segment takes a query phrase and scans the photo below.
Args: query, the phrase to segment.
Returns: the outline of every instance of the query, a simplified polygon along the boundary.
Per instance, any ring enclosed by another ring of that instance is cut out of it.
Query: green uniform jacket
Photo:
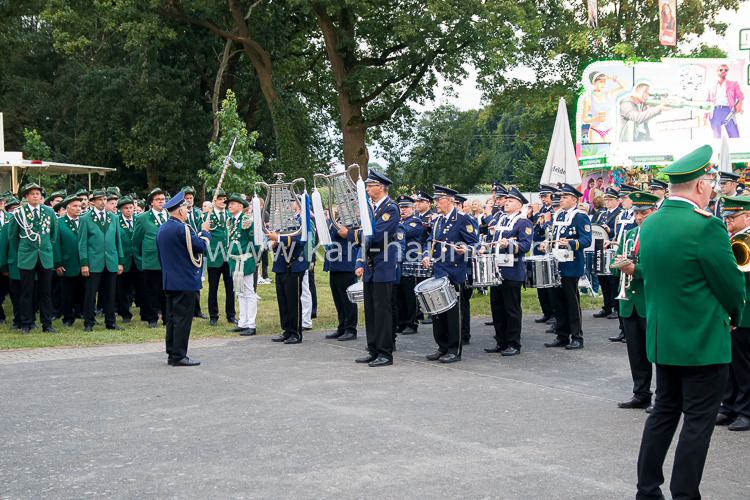
[[[643,277],[646,297],[647,335],[646,339],[648,360],[658,364],[682,366],[693,366],[730,363],[731,359],[730,318],[733,324],[740,321],[745,298],[745,282],[731,250],[727,231],[722,221],[684,201],[671,199],[665,201],[659,210],[643,222],[640,237],[639,267]]]
[[[193,207],[191,211],[189,211],[188,215],[187,224],[198,234],[201,230],[201,225],[203,221],[203,215],[200,209]]]
[[[122,249],[123,257],[123,271],[128,272],[130,271],[135,262],[133,246],[133,237],[135,226],[135,219],[133,220],[133,224],[131,228],[129,228],[124,218],[120,217],[118,228]]]
[[[86,215],[80,218],[79,243],[79,250],[81,266],[89,266],[90,272],[95,273],[103,272],[106,268],[110,272],[118,272],[118,265],[122,264],[123,254],[118,228],[119,224],[119,217],[115,214],[107,212],[103,221],[98,218],[95,211],[91,211]]]
[[[45,205],[40,205],[39,217],[35,218],[29,204],[25,204],[15,212],[24,211],[26,223],[29,227],[28,231],[20,227],[15,217],[9,222],[9,241],[16,257],[16,261],[19,269],[28,270],[34,269],[40,260],[44,269],[53,269],[54,261],[53,244],[57,237],[58,225],[57,216],[51,208]]]
[[[244,255],[249,256],[244,262],[243,271],[244,276],[252,275],[256,269],[256,263],[255,256],[259,255],[259,247],[253,244],[254,236],[251,216],[243,212],[235,225],[234,218],[230,215],[227,223],[228,229],[229,266],[232,273],[235,271],[238,261],[234,256]]]
[[[211,226],[211,233],[212,237],[209,246],[209,251],[207,257],[207,267],[220,267],[228,261],[227,234],[227,218],[231,216],[228,211],[224,210],[220,218],[214,210],[208,215]]]
[[[630,282],[630,286],[626,290],[626,295],[628,300],[619,300],[619,315],[626,318],[636,314],[642,318],[646,318],[646,308],[643,279],[640,266],[636,263],[635,274]],[[626,247],[633,249],[639,233],[639,226],[628,231],[625,236],[623,244],[619,246],[617,255],[621,255]]]
[[[16,264],[16,256],[14,250],[11,246],[8,238],[9,234],[9,223],[5,223],[0,230],[0,271],[7,272],[11,280],[20,280],[20,272]]]
[[[59,230],[58,237],[55,243],[54,252],[54,264],[55,268],[62,266],[66,269],[63,276],[68,277],[80,276],[79,236],[79,228],[76,228],[75,223],[66,215],[59,219]],[[78,225],[82,224],[80,217]]]
[[[135,260],[137,266],[139,270],[161,270],[161,266],[158,248],[156,242],[156,236],[162,223],[157,218],[152,209],[141,214],[136,218],[135,223],[132,241]],[[167,221],[170,217],[166,216]]]

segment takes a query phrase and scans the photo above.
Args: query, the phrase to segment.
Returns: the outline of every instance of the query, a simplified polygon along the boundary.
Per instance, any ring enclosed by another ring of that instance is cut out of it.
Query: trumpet
[[[750,234],[746,233],[739,233],[732,236],[730,240],[731,244],[731,248],[737,262],[737,266],[741,272],[750,272]]]
[[[630,264],[634,263],[636,259],[635,255],[631,255],[635,247],[635,240],[630,239],[625,242],[623,250],[623,258],[620,259],[610,264],[610,268],[620,269]],[[627,301],[627,289],[629,289],[632,282],[632,276],[620,271],[619,292],[615,299]]]

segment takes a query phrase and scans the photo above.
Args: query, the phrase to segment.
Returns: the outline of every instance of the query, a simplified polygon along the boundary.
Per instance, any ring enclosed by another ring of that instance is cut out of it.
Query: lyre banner
[[[677,36],[676,0],[659,0],[659,13],[660,25],[659,40],[661,45],[668,46],[676,46]]]
[[[588,23],[589,27],[593,29],[598,27],[598,0],[587,0],[588,12]]]

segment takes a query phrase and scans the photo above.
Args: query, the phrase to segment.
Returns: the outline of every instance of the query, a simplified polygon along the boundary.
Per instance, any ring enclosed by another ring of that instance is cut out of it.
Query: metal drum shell
[[[415,293],[421,308],[426,312],[433,315],[440,314],[449,310],[456,305],[458,298],[458,294],[448,278],[444,277],[437,278],[433,277],[419,283],[415,287]]]
[[[491,286],[496,286],[502,284],[502,277],[501,272],[495,261],[494,254],[476,254],[470,258],[470,264],[472,267],[472,288],[479,288]]]
[[[531,288],[552,288],[560,285],[560,277],[556,260],[550,255],[541,255],[539,256],[531,256],[526,258],[527,282],[527,286]]]
[[[363,282],[358,280],[357,282],[349,286],[346,290],[347,296],[351,302],[356,304],[363,303],[364,299]]]

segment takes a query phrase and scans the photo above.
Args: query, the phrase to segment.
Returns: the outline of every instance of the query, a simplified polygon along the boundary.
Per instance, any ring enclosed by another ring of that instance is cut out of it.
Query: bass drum
[[[584,251],[595,251],[595,240],[603,240],[607,241],[610,239],[607,230],[607,226],[600,224],[596,223],[591,225],[591,242],[589,246]]]
[[[419,283],[415,286],[414,290],[421,309],[425,312],[432,315],[437,315],[449,310],[456,305],[458,296],[456,289],[450,282],[447,277],[443,277],[437,278],[433,277]]]
[[[560,278],[557,261],[552,255],[541,255],[539,256],[530,256],[526,258],[527,282],[527,286],[531,288],[550,288],[560,286]]]

